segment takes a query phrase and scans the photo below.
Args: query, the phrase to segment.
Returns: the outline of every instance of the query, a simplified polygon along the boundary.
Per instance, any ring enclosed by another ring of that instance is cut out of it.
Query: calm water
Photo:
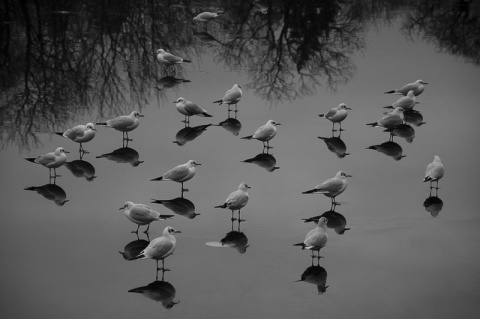
[[[267,1],[268,13],[262,14],[252,2],[187,1],[168,6],[160,1],[144,1],[138,6],[122,1],[111,6],[93,1],[25,2],[7,2],[2,28],[2,83],[1,106],[2,138],[1,169],[3,216],[1,227],[2,318],[133,318],[293,318],[381,318],[470,318],[479,311],[480,285],[479,215],[477,202],[478,156],[480,81],[478,36],[480,8],[476,0],[469,9],[452,1],[433,7],[375,1],[357,5],[341,1],[306,2]],[[174,254],[164,261],[169,271],[156,282],[155,260],[126,261],[119,252],[147,242],[145,233],[133,234],[134,226],[119,209],[127,201],[148,204],[153,200],[172,200],[181,196],[179,183],[149,181],[170,169],[191,159],[201,163],[194,178],[186,183],[182,215],[156,202],[150,205],[163,214],[175,214],[171,220],[151,224],[149,239],[159,237],[167,224],[181,231]],[[390,141],[388,132],[364,125],[381,118],[385,108],[399,97],[382,93],[419,79],[430,83],[418,98],[417,115],[413,142],[397,136],[389,154],[367,148]],[[330,199],[324,196],[300,194],[336,174],[341,169],[352,175],[331,220],[340,226],[328,230],[329,240],[318,267],[313,267],[309,252],[295,246],[314,225],[301,220],[330,210]],[[51,133],[80,124],[100,121],[136,110],[145,115],[127,147],[122,149],[121,132],[99,126],[96,138],[83,146],[90,152],[79,161],[78,144]],[[190,127],[219,123],[228,119],[227,106],[212,104],[237,82],[244,92],[236,113],[230,112],[232,127],[212,126],[188,133],[172,102],[181,96],[206,108],[213,118],[191,117]],[[83,165],[86,173],[59,167],[55,186],[49,185],[48,170],[23,159],[52,151],[60,145],[70,151],[67,161]],[[246,161],[262,153],[262,142],[241,140],[271,118],[280,123],[270,155],[263,167]],[[352,108],[343,125],[337,157],[319,137],[332,138],[331,123],[316,116],[343,102]],[[250,184],[250,201],[241,213],[246,222],[231,224],[229,210],[214,209],[242,182]],[[426,167],[435,154],[442,158],[446,171],[436,198],[429,198],[429,185],[422,182]],[[193,61],[176,68],[175,78],[189,81],[169,82],[165,70],[154,59],[159,47]],[[190,20],[201,11],[225,12],[224,16],[204,27]],[[25,188],[44,186],[56,195],[57,202]],[[228,236],[236,241],[237,248],[207,246]],[[149,296],[128,291],[151,284]],[[118,161],[97,157],[118,150]],[[306,271],[316,283],[297,282]],[[84,175],[97,177],[88,182]]]

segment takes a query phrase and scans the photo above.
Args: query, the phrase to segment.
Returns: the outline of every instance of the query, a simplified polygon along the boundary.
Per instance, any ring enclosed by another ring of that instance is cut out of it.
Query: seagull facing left
[[[49,168],[50,172],[50,178],[60,177],[56,173],[56,168],[62,166],[66,161],[67,157],[65,153],[70,153],[62,147],[58,147],[54,152],[51,152],[44,155],[41,155],[35,158],[24,158],[31,162],[39,164]],[[54,175],[51,175],[52,168],[54,171]]]
[[[430,188],[436,188],[438,191],[438,182],[444,175],[444,167],[439,156],[435,155],[432,163],[428,164],[426,169],[425,176],[423,180],[423,182],[425,182],[429,181],[430,183]],[[436,187],[433,187],[432,184],[435,180],[436,182]]]
[[[80,144],[80,153],[89,153],[84,150],[82,144],[91,141],[95,137],[96,131],[93,123],[89,123],[85,125],[79,125],[72,127],[74,128],[69,129],[64,132],[55,132],[56,135],[62,136]]]
[[[119,210],[124,210],[125,215],[127,219],[134,223],[138,225],[136,231],[132,231],[132,233],[138,233],[139,227],[142,225],[148,225],[144,233],[148,233],[150,223],[154,221],[165,220],[169,218],[173,217],[173,215],[162,215],[148,206],[143,204],[136,204],[128,200],[123,207],[119,208]]]

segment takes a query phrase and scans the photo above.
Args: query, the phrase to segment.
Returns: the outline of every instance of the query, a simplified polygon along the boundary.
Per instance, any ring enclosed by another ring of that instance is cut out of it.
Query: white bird
[[[404,111],[401,107],[397,107],[391,112],[387,114],[379,120],[376,122],[365,124],[372,127],[378,127],[393,128],[403,123],[404,119]]]
[[[170,271],[164,267],[164,259],[169,256],[174,252],[176,245],[176,239],[174,234],[182,232],[168,226],[163,230],[163,236],[153,239],[145,249],[137,256],[131,260],[140,259],[148,259],[148,258],[156,260],[157,264],[157,275],[159,270]],[[162,262],[162,266],[160,269],[158,266],[158,262],[160,259]]]
[[[344,131],[341,127],[341,122],[346,118],[348,114],[347,110],[351,110],[351,108],[347,107],[345,103],[340,103],[337,107],[330,109],[327,113],[321,114],[319,114],[319,117],[325,118],[331,121],[332,123],[332,131],[334,131],[335,123],[339,123],[340,127],[339,131]]]
[[[428,164],[426,169],[425,176],[423,180],[423,182],[425,182],[429,181],[430,183],[430,189],[434,188],[438,191],[438,182],[444,175],[444,167],[439,156],[435,155],[432,163]],[[436,187],[432,187],[432,182],[433,182],[436,181]]]
[[[64,132],[56,132],[57,135],[62,136],[80,144],[80,153],[88,153],[83,148],[82,144],[90,141],[95,137],[96,131],[93,123],[89,123],[85,125],[79,125],[72,127],[74,128],[69,129]]]
[[[416,97],[413,90],[409,90],[406,96],[403,96],[396,101],[391,105],[385,107],[383,108],[394,109],[400,107],[405,111],[407,111],[412,110],[415,105],[417,104]]]
[[[128,138],[128,132],[136,129],[139,125],[139,117],[143,117],[145,116],[136,111],[133,111],[130,115],[126,115],[115,117],[117,118],[110,119],[105,122],[95,124],[113,128],[123,133],[123,139],[127,141],[131,141],[133,140]]]
[[[207,26],[209,22],[213,20],[222,15],[224,14],[222,13],[203,12],[194,17],[192,21],[205,22]]]
[[[127,219],[134,223],[138,225],[137,230],[132,233],[138,233],[139,227],[142,225],[148,225],[144,233],[148,233],[150,223],[154,221],[165,220],[169,218],[173,217],[173,215],[162,215],[158,212],[152,209],[148,206],[143,204],[136,204],[128,200],[119,210],[124,210],[125,215]]]
[[[347,174],[343,171],[339,171],[333,178],[328,179],[321,184],[318,185],[313,189],[301,193],[306,194],[315,193],[322,194],[326,196],[331,198],[332,202],[332,206],[331,211],[337,205],[339,204],[335,202],[336,195],[337,196],[344,192],[347,187],[347,177],[353,177]]]
[[[277,125],[281,125],[282,124],[276,122],[273,120],[268,120],[267,123],[258,128],[253,135],[242,137],[242,139],[250,140],[251,139],[256,139],[263,142],[265,148],[270,149],[268,148],[272,148],[269,145],[269,140],[271,140],[277,133]]]
[[[181,64],[185,62],[190,63],[191,61],[174,55],[170,53],[169,53],[162,49],[158,49],[157,52],[157,59],[159,62],[167,67],[176,65],[177,64]]]
[[[182,193],[189,190],[183,188],[183,183],[189,180],[195,176],[196,170],[195,166],[202,165],[194,160],[189,160],[187,163],[179,165],[163,174],[163,175],[150,181],[158,181],[162,180],[167,181],[174,181],[182,184]]]
[[[293,246],[300,246],[304,249],[312,250],[312,258],[313,256],[313,251],[317,251],[317,258],[321,258],[319,254],[320,249],[324,247],[328,241],[327,228],[326,224],[327,222],[327,218],[321,217],[318,222],[317,226],[313,229],[308,232],[303,243],[298,243]]]
[[[232,214],[232,221],[236,220],[233,215],[235,210],[238,210],[238,222],[244,221],[240,217],[240,210],[247,204],[249,199],[249,195],[247,191],[250,187],[245,183],[241,183],[238,187],[238,189],[230,194],[222,205],[216,206],[213,208],[227,208],[231,210]]]
[[[206,110],[196,104],[186,100],[185,98],[181,97],[180,97],[175,101],[172,103],[176,103],[176,107],[177,111],[185,116],[185,120],[184,121],[185,123],[189,123],[189,117],[192,116],[196,115],[202,117],[212,117]]]
[[[389,94],[406,95],[411,90],[413,90],[415,95],[416,96],[420,95],[424,90],[426,84],[428,84],[429,83],[422,81],[424,80],[418,80],[414,82],[406,84],[406,85],[401,88],[397,89],[395,89],[385,92],[385,94]]]
[[[235,109],[236,107],[237,109],[237,104],[240,100],[242,97],[242,92],[241,88],[238,84],[234,84],[232,88],[227,91],[226,92],[223,98],[215,101],[212,103],[219,103],[219,105],[226,104],[228,105],[228,109],[230,112],[230,106],[231,104],[235,104]],[[234,110],[237,111],[236,109]]]
[[[56,173],[56,168],[62,166],[66,161],[67,157],[65,153],[70,153],[62,147],[58,147],[54,152],[51,152],[44,155],[41,155],[35,158],[24,158],[27,160],[34,163],[42,165],[49,168],[51,178],[60,177]],[[54,175],[51,175],[52,168],[54,171]]]

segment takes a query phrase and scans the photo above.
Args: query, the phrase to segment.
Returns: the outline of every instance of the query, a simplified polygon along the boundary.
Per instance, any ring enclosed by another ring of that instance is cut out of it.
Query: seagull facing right
[[[424,80],[418,80],[414,82],[406,84],[406,85],[401,88],[392,90],[385,92],[385,94],[389,94],[406,95],[411,90],[413,90],[415,95],[416,96],[420,95],[424,90],[424,85],[429,83],[422,81]]]
[[[69,129],[64,132],[55,132],[56,135],[62,136],[80,144],[80,153],[89,153],[83,149],[82,143],[88,142],[94,138],[96,130],[93,123],[89,123],[85,125],[79,125],[72,127],[74,128]]]
[[[182,232],[168,226],[163,230],[163,236],[153,239],[145,249],[137,256],[131,260],[142,259],[146,259],[148,258],[156,260],[157,264],[157,274],[158,276],[158,270],[170,271],[164,267],[164,259],[169,256],[174,252],[176,245],[176,239],[174,234]],[[162,262],[162,266],[160,269],[158,266],[158,262],[160,259]]]
[[[50,172],[50,178],[60,177],[56,173],[56,168],[62,166],[66,161],[67,157],[65,153],[70,153],[62,147],[58,147],[54,152],[51,152],[44,155],[41,155],[35,158],[25,158],[26,160],[34,163],[43,165],[45,167],[49,168]],[[54,175],[51,175],[52,168],[54,171]]]
[[[335,123],[339,123],[340,127],[339,131],[344,131],[341,127],[341,122],[346,118],[348,114],[347,110],[351,110],[351,108],[347,107],[345,103],[340,103],[337,107],[330,109],[328,112],[323,114],[319,114],[319,117],[325,118],[331,121],[332,123],[332,131],[337,131],[333,128],[335,128]]]
[[[162,215],[156,211],[151,209],[149,206],[142,204],[136,204],[128,200],[123,207],[119,208],[119,210],[124,209],[125,216],[132,222],[138,225],[136,231],[132,231],[132,233],[138,233],[139,227],[142,225],[148,225],[144,233],[148,233],[150,223],[154,221],[165,220],[169,218],[173,217],[173,215]]]
[[[194,17],[192,21],[205,22],[207,26],[209,22],[213,20],[222,15],[224,14],[222,13],[203,12]]]
[[[333,178],[328,179],[323,183],[318,185],[313,189],[301,193],[304,194],[308,194],[313,193],[322,194],[326,196],[331,198],[332,202],[332,208],[339,204],[335,202],[336,195],[337,196],[344,192],[347,187],[347,177],[353,177],[347,174],[343,171],[339,171]]]
[[[378,121],[366,124],[367,125],[373,127],[378,127],[393,128],[403,123],[404,119],[404,113],[403,115],[404,110],[400,107],[397,107],[391,112],[387,114],[383,117],[380,119]]]
[[[226,92],[223,98],[215,101],[212,103],[219,103],[219,105],[226,104],[228,105],[228,109],[230,112],[230,105],[234,103],[236,108],[238,103],[242,97],[242,92],[241,88],[238,84],[234,84],[232,88],[227,91]]]
[[[430,181],[430,189],[434,188],[438,190],[438,182],[444,175],[444,167],[439,156],[435,155],[432,163],[428,164],[423,181],[424,182]],[[432,184],[435,180],[436,182],[436,187],[433,187]]]
[[[174,55],[170,53],[169,53],[162,49],[158,49],[157,52],[157,60],[162,64],[168,67],[177,64],[181,64],[184,62],[190,63],[191,61]]]
[[[158,181],[162,180],[167,181],[174,181],[182,184],[182,193],[189,190],[183,188],[183,183],[189,180],[195,176],[196,170],[195,166],[202,165],[194,160],[189,160],[187,163],[179,165],[163,174],[163,175],[150,181]]]
[[[417,105],[416,98],[416,97],[414,93],[414,90],[410,90],[406,95],[407,96],[403,96],[393,103],[392,105],[387,106],[383,107],[389,109],[394,109],[398,107],[401,107],[404,111],[408,111],[413,109],[416,103]]]
[[[186,100],[185,98],[181,97],[180,97],[175,101],[172,103],[176,103],[176,107],[177,111],[185,116],[185,120],[184,121],[186,124],[190,122],[189,121],[190,116],[196,115],[202,117],[212,117],[207,111],[196,104]]]
[[[277,130],[276,126],[281,124],[272,120],[268,120],[267,123],[258,128],[253,135],[242,137],[242,139],[250,140],[251,139],[256,139],[263,142],[264,148],[270,149],[269,142],[276,134]]]
[[[139,117],[143,117],[145,116],[136,111],[133,111],[130,115],[126,115],[115,117],[117,118],[110,119],[105,122],[101,123],[97,123],[95,124],[113,128],[118,131],[121,131],[123,134],[123,140],[132,141],[128,136],[128,132],[136,129],[139,125]]]
[[[326,245],[328,239],[327,230],[327,218],[321,216],[316,227],[308,232],[303,243],[298,243],[293,246],[300,246],[304,249],[312,250],[312,256],[314,258],[313,251],[317,251],[317,259],[322,258],[319,254],[320,249]]]
[[[238,221],[241,222],[240,215],[240,210],[247,204],[249,199],[249,195],[247,191],[250,187],[245,183],[241,183],[238,187],[238,189],[230,194],[225,201],[223,205],[216,206],[213,208],[227,208],[231,210],[232,214],[232,221],[236,220],[233,215],[235,210],[238,210]]]

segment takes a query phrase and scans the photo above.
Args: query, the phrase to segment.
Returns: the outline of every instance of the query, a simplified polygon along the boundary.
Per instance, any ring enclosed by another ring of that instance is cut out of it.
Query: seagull
[[[249,195],[247,191],[250,187],[245,183],[241,183],[238,187],[238,189],[230,194],[222,205],[216,206],[213,208],[227,208],[231,210],[232,214],[232,221],[236,220],[233,215],[235,210],[238,210],[238,222],[244,221],[240,217],[240,210],[247,204],[249,199]]]
[[[215,101],[212,103],[219,103],[219,105],[226,104],[228,105],[228,109],[230,112],[230,106],[231,104],[235,104],[235,109],[236,107],[237,109],[237,104],[240,100],[242,96],[242,92],[241,88],[238,84],[234,84],[232,88],[227,91],[226,92],[223,98]],[[236,109],[234,110],[237,111]]]
[[[136,111],[133,111],[130,115],[126,115],[115,117],[117,118],[110,119],[105,122],[101,123],[97,123],[95,124],[114,128],[116,130],[123,132],[123,140],[130,141],[133,140],[128,138],[128,132],[136,129],[139,125],[139,117],[143,117],[145,116]]]
[[[192,21],[205,22],[205,26],[207,26],[209,22],[213,20],[222,15],[224,14],[222,13],[203,12],[194,17]]]
[[[404,111],[408,111],[412,110],[415,105],[416,103],[417,105],[416,97],[414,93],[414,90],[410,90],[406,95],[407,96],[403,96],[393,103],[392,105],[387,106],[383,107],[389,109],[394,109],[398,107],[401,107]]]
[[[138,225],[137,230],[131,233],[138,233],[140,225],[148,225],[144,233],[148,233],[149,227],[151,222],[159,220],[165,220],[169,218],[173,217],[173,215],[162,215],[156,211],[151,209],[149,206],[142,204],[136,204],[128,200],[120,210],[124,209],[125,216],[134,223]]]
[[[67,157],[65,153],[70,153],[62,147],[58,147],[54,152],[51,152],[44,155],[41,155],[35,158],[24,158],[28,161],[35,163],[40,164],[50,169],[50,178],[60,177],[56,173],[56,168],[62,166],[66,161]],[[51,175],[52,168],[54,171],[54,175]]]
[[[182,193],[189,190],[183,188],[183,183],[193,178],[196,172],[195,166],[202,165],[194,160],[189,160],[186,164],[179,165],[163,174],[162,176],[151,180],[152,181],[158,181],[162,180],[169,181],[174,181],[182,184]]]
[[[406,84],[406,85],[401,88],[392,90],[385,92],[385,94],[408,95],[406,94],[411,90],[413,90],[415,95],[416,96],[420,95],[424,90],[424,85],[429,83],[422,81],[424,80],[418,80],[414,82]]]
[[[335,108],[331,108],[328,112],[323,114],[319,114],[319,117],[325,118],[331,121],[332,123],[332,131],[337,131],[333,128],[335,127],[335,123],[339,123],[340,127],[339,131],[344,131],[341,127],[341,122],[346,118],[348,114],[347,110],[351,110],[351,108],[347,107],[345,103],[341,103]]]
[[[430,181],[430,189],[434,188],[438,191],[438,182],[444,175],[444,167],[439,156],[435,155],[432,163],[428,164],[423,181],[424,182]],[[435,180],[436,182],[436,187],[433,187],[432,184]]]
[[[177,64],[181,64],[185,62],[187,63],[191,63],[191,61],[174,55],[170,53],[169,53],[162,49],[158,49],[157,52],[157,60],[168,68],[168,67],[173,66]]]
[[[303,194],[318,193],[331,198],[332,202],[332,208],[339,204],[335,202],[336,195],[337,196],[344,192],[347,187],[347,177],[353,177],[347,174],[343,171],[339,171],[333,178],[328,179],[323,183],[318,185],[313,189],[301,193]]]
[[[397,107],[391,112],[387,114],[386,115],[376,122],[365,124],[372,127],[378,127],[393,128],[403,123],[404,119],[404,113],[403,115],[404,110],[400,107]]]
[[[56,135],[62,136],[80,144],[80,153],[89,153],[84,150],[82,144],[91,141],[95,136],[96,130],[93,123],[89,123],[85,125],[78,125],[64,132],[55,132]]]
[[[312,230],[308,232],[303,243],[298,243],[293,246],[300,246],[304,249],[312,250],[312,256],[314,258],[313,251],[317,251],[317,259],[322,258],[319,254],[320,249],[326,245],[328,239],[326,223],[327,223],[327,218],[321,217],[318,222],[317,226]]]
[[[269,142],[276,134],[277,130],[276,126],[281,124],[276,122],[273,120],[269,120],[266,124],[258,128],[253,135],[242,137],[242,139],[250,140],[251,139],[256,139],[263,142],[264,146],[264,148],[270,149]]]
[[[189,117],[195,115],[202,117],[212,117],[207,111],[196,104],[191,102],[192,101],[188,101],[182,97],[180,97],[175,101],[172,103],[176,103],[176,107],[177,111],[185,116],[184,124],[185,123],[189,123]]]
[[[176,230],[168,225],[163,232],[163,236],[153,239],[145,249],[137,256],[131,260],[142,259],[146,259],[148,258],[156,260],[157,264],[157,274],[158,276],[158,270],[170,271],[164,267],[164,259],[169,256],[174,252],[176,244],[176,239],[173,235],[177,233],[181,233],[181,231]],[[160,269],[158,266],[158,262],[160,259],[162,262],[162,266]]]

